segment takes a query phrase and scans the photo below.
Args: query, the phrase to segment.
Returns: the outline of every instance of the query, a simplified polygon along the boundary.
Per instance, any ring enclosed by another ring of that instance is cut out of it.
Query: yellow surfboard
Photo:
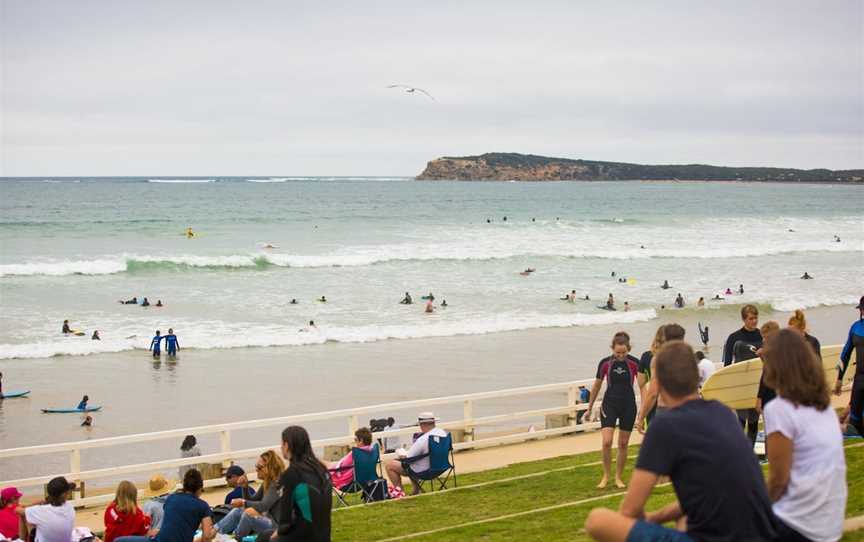
[[[709,377],[702,388],[702,394],[705,399],[717,400],[734,409],[744,409],[755,408],[757,395],[762,372],[762,359],[757,358],[750,360],[736,363],[719,370]],[[842,348],[841,344],[832,346],[822,347],[821,351],[826,379],[832,389],[837,378],[837,365]],[[854,367],[847,369],[847,379],[850,372]]]

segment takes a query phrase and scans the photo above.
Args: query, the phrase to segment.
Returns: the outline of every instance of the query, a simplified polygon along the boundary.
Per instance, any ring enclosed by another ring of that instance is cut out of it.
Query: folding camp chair
[[[387,492],[386,481],[381,474],[380,450],[378,444],[374,443],[368,451],[358,447],[352,447],[351,452],[354,466],[339,467],[333,468],[329,472],[337,472],[353,468],[353,478],[351,482],[342,488],[334,488],[334,492],[338,500],[345,506],[349,506],[345,498],[347,494],[360,493],[365,503],[386,498]],[[383,485],[383,490],[377,486]]]
[[[445,437],[430,435],[428,442],[430,451],[426,454],[401,459],[403,470],[410,479],[419,486],[422,493],[424,484],[428,482],[430,490],[434,491],[437,482],[438,490],[444,490],[452,474],[453,486],[456,487],[456,474],[453,456],[452,435],[448,433]],[[410,468],[411,464],[425,457],[429,458],[430,469],[421,472],[417,472]]]

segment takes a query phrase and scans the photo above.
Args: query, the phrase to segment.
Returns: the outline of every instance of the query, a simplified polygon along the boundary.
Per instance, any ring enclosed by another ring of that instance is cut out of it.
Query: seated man
[[[418,423],[421,433],[408,451],[400,454],[398,449],[397,453],[403,460],[425,455],[429,453],[429,436],[447,437],[447,433],[443,430],[435,427],[436,419],[432,412],[423,412],[418,415]],[[393,486],[395,495],[404,495],[401,477],[407,474],[407,467],[417,473],[429,470],[430,466],[429,457],[424,457],[410,464],[402,463],[401,459],[393,459],[387,462],[385,466],[389,480]],[[420,491],[420,487],[412,479],[413,492],[416,496]]]
[[[244,470],[238,465],[230,465],[226,471],[225,476],[226,484],[233,489],[225,496],[224,504],[229,505],[233,499],[249,499],[256,492],[251,488]]]
[[[153,496],[142,504],[142,512],[151,518],[151,529],[156,530],[161,528],[162,521],[164,513],[164,505],[169,495],[172,493],[176,483],[170,483],[160,474],[155,474],[150,479],[148,485],[149,493]]]
[[[665,343],[655,357],[655,377],[667,410],[649,425],[628,489],[618,512],[600,508],[592,510],[586,521],[586,531],[596,540],[630,542],[646,541],[737,540],[774,540],[776,525],[762,472],[748,440],[742,431],[734,413],[720,402],[700,400],[697,389],[699,374],[692,348],[681,340]],[[644,506],[660,476],[670,476],[678,500],[656,512],[646,514]],[[678,521],[686,518],[686,533],[663,527],[664,523]]]
[[[348,454],[337,462],[329,465],[332,484],[335,488],[344,491],[350,486],[354,478],[353,453],[349,450]],[[369,428],[364,427],[355,431],[354,447],[360,448],[366,451],[372,450],[372,433]]]

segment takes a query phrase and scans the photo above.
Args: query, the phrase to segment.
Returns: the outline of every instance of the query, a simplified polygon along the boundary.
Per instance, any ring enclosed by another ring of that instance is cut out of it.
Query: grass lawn
[[[436,529],[445,530],[411,539],[423,541],[490,540],[588,540],[583,528],[588,511],[597,506],[618,507],[622,491],[612,487],[602,490],[594,488],[600,477],[599,452],[515,464],[504,468],[458,476],[459,490],[363,506],[359,505],[333,512],[333,541],[359,541],[388,539]],[[864,516],[864,445],[846,449],[849,495],[846,517]],[[649,503],[648,509],[659,508],[675,498],[672,487],[668,485],[657,489]],[[864,530],[848,534],[843,540],[864,540]],[[625,477],[627,479],[635,459],[630,459]],[[638,447],[631,447],[630,456],[638,454]],[[505,518],[510,514],[522,514],[515,517]]]

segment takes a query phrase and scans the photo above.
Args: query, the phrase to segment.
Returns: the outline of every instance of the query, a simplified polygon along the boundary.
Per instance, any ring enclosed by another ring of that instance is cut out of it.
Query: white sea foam
[[[403,339],[473,335],[533,329],[599,325],[615,323],[625,324],[651,320],[656,317],[656,311],[650,309],[627,312],[605,312],[601,314],[570,314],[506,313],[468,320],[448,318],[448,312],[439,312],[424,323],[400,325],[369,325],[353,327],[322,327],[302,331],[296,326],[231,323],[215,321],[181,323],[175,326],[183,348],[206,349],[283,346],[301,346],[328,342],[363,343],[394,339]],[[0,344],[0,359],[27,358],[44,358],[62,355],[86,355],[148,348],[148,337],[95,341],[85,337],[64,337],[42,342],[17,344]]]
[[[124,272],[127,268],[125,259],[118,258],[110,259],[82,260],[65,260],[46,262],[31,262],[19,264],[8,264],[0,265],[0,277],[9,276],[19,276],[42,275],[48,276],[83,275],[104,275]]]
[[[196,183],[212,183],[216,181],[213,179],[150,179],[146,182],[151,183],[162,183],[173,184]]]
[[[288,178],[270,178],[268,179],[246,179],[247,182],[258,183],[283,183],[288,181]]]

